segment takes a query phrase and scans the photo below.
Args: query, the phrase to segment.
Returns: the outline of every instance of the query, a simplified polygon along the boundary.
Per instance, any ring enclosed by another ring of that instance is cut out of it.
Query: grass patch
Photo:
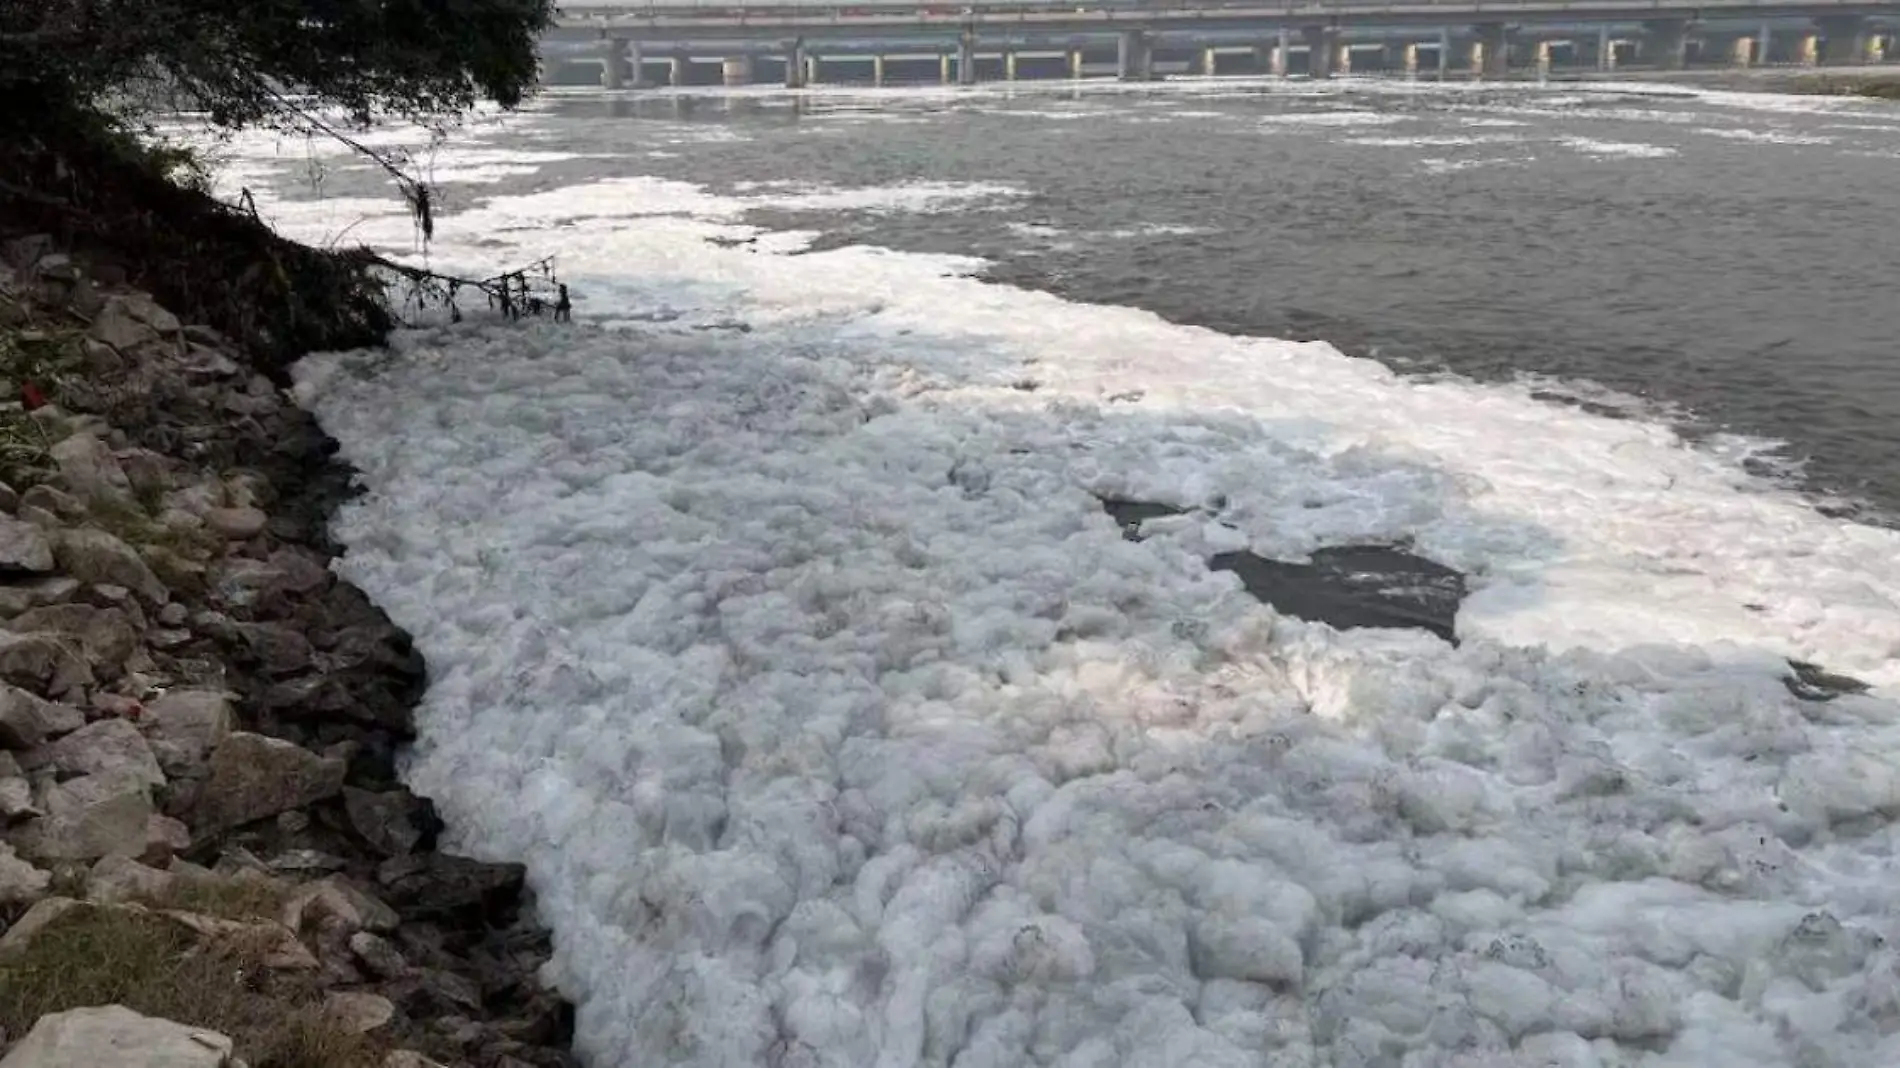
[[[223,1033],[234,1039],[237,1055],[256,1068],[375,1068],[384,1051],[374,1039],[342,1032],[327,1023],[319,1010],[321,991],[307,978],[290,978],[270,972],[259,963],[255,945],[200,940],[188,930],[157,915],[120,909],[81,907],[55,920],[20,952],[0,961],[0,1025],[9,1035],[24,1036],[41,1015],[80,1007],[120,1004],[137,1012]]]
[[[279,920],[289,891],[275,880],[259,876],[218,877],[210,878],[182,876],[174,879],[163,894],[140,899],[151,908],[189,912],[237,921]]]

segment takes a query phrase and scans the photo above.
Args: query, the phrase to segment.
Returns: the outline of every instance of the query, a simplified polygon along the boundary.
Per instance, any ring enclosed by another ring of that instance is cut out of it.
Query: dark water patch
[[[1796,697],[1804,700],[1826,702],[1841,696],[1865,693],[1872,687],[1858,679],[1828,671],[1818,665],[1803,661],[1789,660],[1791,673],[1783,678],[1784,685]]]
[[[1345,629],[1366,628],[1419,628],[1456,645],[1455,615],[1467,591],[1463,573],[1389,545],[1356,545],[1322,548],[1311,554],[1311,563],[1293,563],[1269,559],[1248,551],[1217,553],[1208,560],[1210,569],[1235,573],[1248,593],[1284,614]],[[1126,539],[1139,542],[1141,524],[1149,520],[1188,513],[1184,509],[1160,504],[1119,499],[1102,499],[1103,508],[1120,526]]]

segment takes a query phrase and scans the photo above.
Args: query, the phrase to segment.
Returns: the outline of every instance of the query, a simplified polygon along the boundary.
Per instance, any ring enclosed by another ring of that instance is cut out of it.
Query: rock
[[[140,636],[126,612],[116,608],[100,608],[84,604],[63,604],[33,609],[21,614],[4,626],[18,632],[43,632],[61,635],[76,640],[95,674],[107,678],[115,678],[140,642]]]
[[[288,625],[272,623],[236,623],[231,629],[266,673],[279,676],[298,674],[313,665],[314,651],[308,639]]]
[[[83,583],[120,585],[133,590],[153,604],[165,604],[169,599],[168,592],[137,552],[123,541],[104,531],[83,528],[64,531],[57,540],[54,553],[60,566]]]
[[[458,1007],[479,1013],[483,1007],[480,989],[471,981],[454,973],[437,969],[419,971],[414,980],[425,997],[444,1007]]]
[[[20,502],[20,495],[11,485],[0,481],[0,511],[10,514],[16,510]]]
[[[127,362],[117,349],[104,342],[89,337],[82,340],[81,348],[84,368],[93,375],[101,378],[112,377],[122,374],[127,366]]]
[[[348,944],[352,952],[370,973],[382,979],[394,979],[405,975],[409,970],[408,964],[399,950],[387,940],[367,931],[360,931],[350,936]]]
[[[224,378],[239,374],[242,369],[237,363],[218,349],[194,343],[188,343],[184,355],[178,364],[180,370],[190,375],[214,378]]]
[[[217,1032],[139,1014],[119,1005],[74,1009],[41,1017],[20,1044],[0,1064],[1,1068],[226,1068],[232,1053],[232,1040]]]
[[[395,1017],[395,1005],[387,999],[374,993],[349,991],[331,991],[324,1000],[323,1013],[336,1026],[350,1034],[365,1034],[383,1027]]]
[[[79,708],[50,702],[16,686],[0,683],[0,749],[26,749],[38,746],[50,738],[79,729],[85,725],[84,712]]]
[[[209,777],[198,798],[191,822],[199,835],[214,834],[336,795],[340,791],[347,766],[342,761],[326,760],[294,744],[256,734],[239,732],[230,734],[211,756]]]
[[[122,451],[116,454],[117,461],[127,477],[135,494],[142,498],[159,498],[172,488],[170,463],[164,456],[146,449],[135,448]]]
[[[122,769],[50,785],[44,792],[42,805],[46,814],[30,821],[11,838],[15,847],[27,856],[41,860],[91,861],[107,855],[141,856],[147,854],[149,822],[154,814],[147,784],[136,774]]]
[[[336,926],[350,934],[362,931],[384,932],[394,930],[399,922],[398,914],[386,904],[356,887],[340,876],[331,876],[298,887],[286,901],[282,915],[283,926],[300,933],[312,927]]]
[[[99,720],[65,736],[46,748],[51,764],[66,777],[98,774],[122,770],[153,786],[162,785],[166,780],[148,744],[138,728],[128,721],[116,718]]]
[[[108,856],[99,860],[87,874],[86,899],[97,904],[116,904],[132,901],[151,901],[161,899],[171,891],[179,878],[170,872],[154,869],[125,856]]]
[[[254,508],[217,508],[209,511],[203,517],[206,524],[211,530],[227,540],[242,541],[255,537],[263,531],[268,518],[262,511]]]
[[[172,602],[160,609],[157,619],[160,624],[167,627],[180,627],[187,621],[189,612],[185,605],[177,602]]]
[[[36,607],[68,603],[84,588],[78,581],[67,576],[46,576],[15,585],[0,585],[0,618],[11,618]]]
[[[86,906],[81,902],[67,897],[46,897],[34,904],[0,936],[0,960],[25,949],[34,937],[67,913]]]
[[[39,508],[63,519],[82,519],[85,513],[84,504],[73,496],[46,484],[30,487],[21,498],[20,504],[22,508]]]
[[[52,544],[42,529],[10,517],[0,517],[0,572],[18,572],[39,573],[51,570],[54,565]]]
[[[34,804],[31,783],[18,773],[16,764],[14,774],[0,775],[0,829],[24,819],[45,814]]]
[[[520,864],[495,864],[437,853],[392,858],[378,867],[377,876],[392,902],[406,916],[428,917],[448,915],[463,910],[483,911],[516,902],[523,886],[524,870]]]
[[[166,864],[175,855],[189,848],[191,841],[189,829],[181,821],[156,813],[148,818],[144,846],[137,859],[148,865]]]
[[[233,920],[180,910],[164,910],[158,914],[208,939],[240,944],[257,948],[264,967],[280,970],[317,970],[322,966],[314,954],[289,930],[274,922]]]
[[[234,696],[222,691],[181,689],[170,691],[146,705],[141,725],[161,767],[170,775],[181,774],[204,762],[207,756],[225,740],[234,727]]]
[[[92,433],[77,433],[53,445],[49,453],[67,490],[83,501],[130,505],[133,499],[132,483],[107,445]]]
[[[150,321],[149,313],[127,296],[116,296],[108,299],[94,320],[87,336],[129,356],[143,346],[160,340],[162,331]]]
[[[56,531],[65,526],[66,521],[55,514],[36,506],[23,503],[17,513],[17,517],[22,521],[46,531]]]
[[[72,639],[44,632],[22,633],[0,632],[0,679],[54,697],[80,690],[96,681],[81,644]]]
[[[429,1059],[418,1053],[408,1050],[398,1050],[388,1053],[382,1063],[381,1068],[446,1068],[438,1062]]]
[[[12,906],[37,901],[45,895],[51,882],[52,875],[19,858],[5,842],[0,842],[0,907]]]
[[[0,247],[0,260],[21,271],[27,271],[33,268],[42,258],[51,253],[54,243],[51,235],[42,233],[29,235],[14,239]]]
[[[375,850],[385,856],[402,856],[414,852],[424,837],[423,827],[433,823],[433,813],[429,805],[403,788],[381,793],[347,787],[343,792],[345,812],[352,829]]]

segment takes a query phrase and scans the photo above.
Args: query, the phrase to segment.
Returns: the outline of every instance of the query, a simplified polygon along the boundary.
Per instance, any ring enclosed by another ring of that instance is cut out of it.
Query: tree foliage
[[[36,101],[94,106],[117,94],[180,94],[224,126],[240,126],[279,119],[285,97],[298,94],[364,119],[377,112],[417,117],[464,111],[485,98],[509,108],[519,103],[536,81],[536,38],[551,22],[554,0],[0,0],[0,89],[9,103]]]

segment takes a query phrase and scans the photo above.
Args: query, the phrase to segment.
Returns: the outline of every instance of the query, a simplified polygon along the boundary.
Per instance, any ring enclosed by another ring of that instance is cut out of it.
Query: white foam
[[[1672,147],[1641,143],[1607,141],[1577,136],[1562,136],[1554,139],[1556,143],[1564,145],[1584,154],[1600,158],[1664,158],[1678,155],[1678,150]]]
[[[1317,127],[1356,127],[1393,125],[1409,121],[1407,116],[1384,112],[1349,110],[1298,112],[1261,116],[1257,121],[1264,126]]]
[[[1900,534],[1828,520],[1658,426],[1535,403],[1521,387],[1408,380],[1322,345],[1236,338],[970,279],[975,261],[847,247],[795,257],[718,246],[749,201],[647,178],[493,200],[439,223],[440,255],[513,262],[558,241],[582,303],[574,326],[473,324],[400,336],[395,354],[306,360],[298,385],[370,488],[339,519],[343,568],[415,635],[432,668],[411,782],[439,802],[459,846],[525,862],[557,937],[552,975],[580,1004],[578,1045],[595,1065],[1259,1065],[1515,1063],[1838,1065],[1894,1063],[1900,996],[1900,876],[1888,814],[1900,808],[1900,707],[1868,697],[1805,705],[1780,685],[1786,654],[1900,685]],[[1203,561],[1234,532],[1181,521],[1131,545],[1094,503],[1097,494],[1218,508],[1249,545],[1281,554],[1341,541],[1402,538],[1474,575],[1459,649],[1422,635],[1334,631],[1276,616]],[[631,324],[631,313],[664,306],[674,323]]]
[[[1355,137],[1343,139],[1349,144],[1376,147],[1454,147],[1493,144],[1520,143],[1525,139],[1518,135],[1421,135],[1408,137]]]

